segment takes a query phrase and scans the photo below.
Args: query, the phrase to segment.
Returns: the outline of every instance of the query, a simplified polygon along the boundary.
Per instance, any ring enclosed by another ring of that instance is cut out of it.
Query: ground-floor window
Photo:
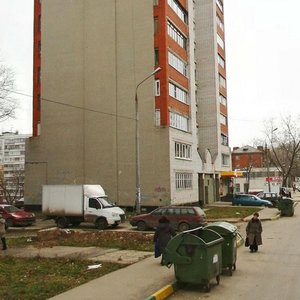
[[[191,189],[192,187],[192,183],[193,175],[192,173],[182,172],[176,172],[175,175],[176,189]]]

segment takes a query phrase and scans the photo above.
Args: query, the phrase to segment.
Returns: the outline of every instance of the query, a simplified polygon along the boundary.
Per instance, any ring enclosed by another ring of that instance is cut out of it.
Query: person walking
[[[246,232],[249,245],[249,248],[251,252],[257,252],[258,250],[258,246],[261,245],[262,245],[262,225],[260,220],[259,219],[259,215],[256,211],[253,215],[252,219],[248,222],[246,229]]]
[[[154,236],[155,250],[155,256],[156,258],[161,256],[164,252],[167,245],[171,238],[176,235],[176,233],[172,226],[170,224],[169,220],[164,216],[162,216],[159,220],[159,224],[157,228],[156,229]],[[161,259],[161,263],[163,266],[163,256]]]
[[[6,230],[5,226],[6,222],[1,213],[0,216],[0,237],[2,242],[2,246],[3,244],[2,250],[6,250],[7,249],[6,240],[5,236]]]

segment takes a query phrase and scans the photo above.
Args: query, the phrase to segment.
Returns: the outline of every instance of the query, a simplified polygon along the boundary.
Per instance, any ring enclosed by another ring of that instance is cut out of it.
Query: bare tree
[[[3,175],[0,179],[0,188],[3,192],[3,196],[7,203],[11,205],[15,203],[15,201],[23,197],[24,187],[24,170],[20,169],[20,170],[14,170],[12,176],[5,178]]]
[[[268,152],[268,157],[272,165],[274,165],[280,172],[282,176],[283,180],[283,186],[287,186],[291,177],[296,176],[295,171],[299,165],[300,145],[300,128],[296,121],[290,116],[286,116],[281,118],[279,122],[274,119],[270,120],[266,125],[266,140],[268,144],[269,151]]]
[[[15,111],[17,107],[17,103],[16,99],[12,96],[12,93],[15,87],[15,76],[12,70],[3,64],[0,63],[0,121],[3,121],[9,118],[14,118],[15,116]]]

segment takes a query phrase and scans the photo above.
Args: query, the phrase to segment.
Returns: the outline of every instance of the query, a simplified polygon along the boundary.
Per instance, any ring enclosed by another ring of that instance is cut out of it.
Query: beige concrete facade
[[[42,0],[42,18],[41,81],[42,91],[41,132],[40,136],[31,138],[27,144],[25,192],[26,205],[41,205],[41,184],[101,184],[110,198],[114,199],[119,205],[133,205],[135,197],[135,131],[134,100],[136,84],[152,72],[154,64],[153,45],[153,1],[128,0],[124,1],[110,0]],[[139,88],[141,151],[141,175],[142,205],[155,205],[168,204],[170,198],[169,155],[169,128],[155,127],[154,80],[150,79]]]
[[[42,184],[101,184],[111,199],[124,206],[133,206],[135,201],[135,101],[134,103],[136,85],[154,70],[154,37],[153,0],[42,0],[41,97],[41,136],[31,138],[27,143],[26,160],[25,201],[26,205],[40,205]],[[189,122],[187,131],[161,126],[155,123],[155,104],[154,77],[148,80],[138,89],[140,117],[141,188],[142,206],[152,206],[198,202],[209,203],[217,201],[220,171],[229,170],[231,166],[223,166],[221,160],[223,154],[230,154],[229,148],[221,145],[218,69],[217,50],[216,0],[187,0],[188,20],[187,67]],[[192,186],[180,188],[176,187],[176,173],[185,173],[192,174]],[[191,158],[175,157],[175,143],[191,145]]]

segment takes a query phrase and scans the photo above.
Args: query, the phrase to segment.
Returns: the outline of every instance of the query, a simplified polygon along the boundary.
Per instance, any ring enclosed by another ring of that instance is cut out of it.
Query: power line
[[[43,98],[39,98],[43,101],[60,105],[78,109],[82,110],[96,113],[106,115],[112,116],[114,117],[126,119],[133,120],[135,121],[136,119],[132,117],[129,117],[115,114],[97,110],[86,108],[74,105],[61,102],[49,99]],[[33,96],[28,94],[23,93],[11,90],[3,89],[1,89],[1,90],[24,96],[28,97],[33,98]]]

